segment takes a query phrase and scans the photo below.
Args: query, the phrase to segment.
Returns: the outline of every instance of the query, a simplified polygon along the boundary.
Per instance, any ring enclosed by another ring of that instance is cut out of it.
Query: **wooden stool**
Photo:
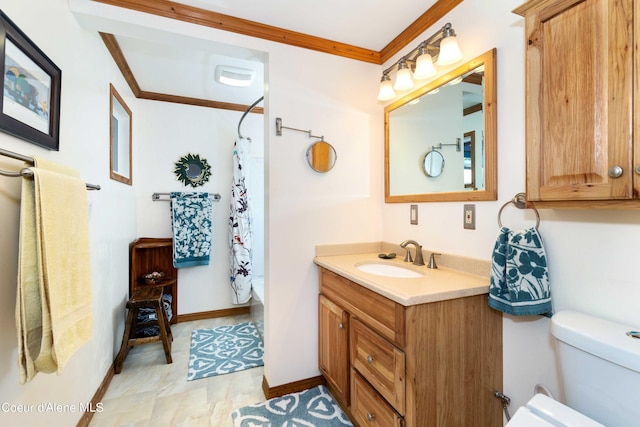
[[[122,371],[122,366],[130,348],[134,346],[161,341],[163,345],[167,363],[172,363],[171,350],[171,345],[173,338],[167,314],[162,302],[163,288],[154,286],[144,286],[136,289],[126,306],[128,310],[122,344],[115,361],[114,368],[115,373],[118,374]],[[140,308],[150,308],[155,309],[156,315],[156,320],[150,323],[157,323],[159,330],[159,335],[150,337],[136,338],[136,332],[138,324],[138,313]]]

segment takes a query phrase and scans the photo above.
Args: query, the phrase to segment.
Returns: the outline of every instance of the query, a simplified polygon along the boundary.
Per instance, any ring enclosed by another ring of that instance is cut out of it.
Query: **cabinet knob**
[[[344,325],[345,324],[341,323],[338,325],[338,328],[342,330],[343,328],[344,330]]]
[[[373,421],[375,419],[375,415],[371,413],[367,413],[367,417],[368,421]]]
[[[367,361],[369,364],[373,363],[374,359],[373,356],[369,355],[367,358]]]
[[[640,165],[637,165],[635,168],[635,173],[640,175]]]
[[[608,171],[608,175],[612,178],[616,178],[620,177],[623,173],[623,168],[617,165],[616,166],[612,166]]]

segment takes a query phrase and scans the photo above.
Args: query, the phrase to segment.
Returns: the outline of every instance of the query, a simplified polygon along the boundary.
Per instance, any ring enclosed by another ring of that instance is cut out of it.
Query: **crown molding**
[[[375,64],[382,64],[411,42],[464,0],[439,0],[422,15],[379,52],[372,50],[288,30],[203,9],[166,0],[93,0],[101,3],[209,27],[317,51]]]

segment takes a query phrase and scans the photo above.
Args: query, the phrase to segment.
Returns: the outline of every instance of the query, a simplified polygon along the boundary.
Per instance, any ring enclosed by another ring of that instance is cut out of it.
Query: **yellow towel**
[[[86,187],[76,171],[41,159],[36,159],[36,167],[30,168],[34,173],[33,180],[23,180],[21,208],[20,241],[16,318],[19,346],[18,360],[21,373],[20,383],[31,381],[37,372],[56,372],[60,374],[68,361],[79,348],[91,338],[92,327],[91,282]]]

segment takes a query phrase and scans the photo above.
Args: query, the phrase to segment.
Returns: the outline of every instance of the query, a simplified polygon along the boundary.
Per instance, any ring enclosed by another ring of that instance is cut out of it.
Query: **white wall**
[[[69,11],[66,0],[0,0],[0,7],[51,59],[62,71],[60,138],[60,152],[49,151],[0,132],[0,147],[26,155],[42,157],[77,169],[87,182],[101,185],[102,190],[89,192],[91,259],[94,327],[92,340],[80,349],[67,365],[62,375],[39,374],[28,384],[20,386],[17,365],[17,336],[14,317],[15,307],[21,178],[0,177],[0,280],[2,292],[0,299],[0,365],[0,403],[32,405],[47,403],[76,406],[75,412],[46,412],[18,413],[0,408],[0,424],[40,426],[51,425],[75,425],[80,417],[78,405],[90,401],[111,364],[121,337],[125,302],[128,296],[128,242],[135,236],[135,201],[133,188],[109,179],[109,83],[113,82],[135,115],[136,103],[98,35],[82,30]],[[23,163],[1,157],[0,168],[6,170],[19,170]]]
[[[375,100],[379,78],[377,68],[366,64],[303,50],[295,50],[296,67],[290,65],[291,48],[277,46],[270,52],[269,69],[269,125],[275,117],[282,117],[284,125],[313,130],[315,134],[323,135],[337,150],[337,165],[327,174],[317,174],[306,165],[304,154],[310,142],[304,134],[284,131],[281,137],[273,137],[273,128],[269,128],[268,158],[267,233],[266,314],[266,374],[270,385],[283,384],[320,374],[317,367],[317,302],[318,284],[317,269],[313,262],[315,245],[322,244],[379,240],[381,227],[379,207],[382,201],[381,175],[382,151],[382,113]]]

